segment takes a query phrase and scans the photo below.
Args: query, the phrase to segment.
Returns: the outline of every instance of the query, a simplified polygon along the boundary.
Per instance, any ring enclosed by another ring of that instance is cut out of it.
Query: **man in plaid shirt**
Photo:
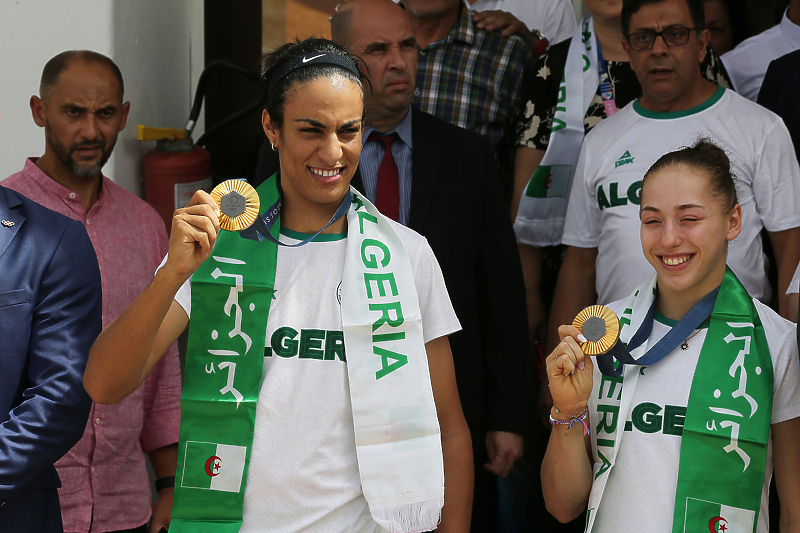
[[[533,53],[528,44],[518,35],[504,37],[500,31],[488,31],[477,28],[462,0],[402,0],[412,22],[416,40],[420,48],[414,103],[416,107],[458,126],[475,131],[489,138],[496,150],[504,187],[508,191],[513,168],[513,138],[515,121],[521,106],[521,81],[524,68]]]

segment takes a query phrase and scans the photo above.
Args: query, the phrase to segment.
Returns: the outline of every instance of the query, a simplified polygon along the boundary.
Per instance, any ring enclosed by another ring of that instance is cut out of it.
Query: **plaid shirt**
[[[487,136],[492,142],[495,149],[499,149],[502,140],[513,137],[515,122],[522,104],[521,81],[525,66],[532,55],[532,51],[525,41],[516,35],[506,38],[498,31],[491,32],[479,29],[473,23],[469,11],[462,6],[459,17],[445,38],[434,42],[420,50],[414,104],[418,108],[451,123]]]

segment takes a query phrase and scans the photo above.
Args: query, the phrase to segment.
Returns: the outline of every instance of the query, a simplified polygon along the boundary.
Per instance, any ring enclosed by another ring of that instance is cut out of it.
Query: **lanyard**
[[[282,199],[280,193],[274,204],[267,210],[263,213],[259,215],[251,226],[239,232],[241,237],[261,242],[266,238],[281,246],[292,247],[298,247],[306,244],[311,241],[332,224],[348,212],[352,201],[352,195],[349,188],[337,210],[327,224],[314,234],[301,242],[294,244],[287,244],[280,242],[278,238],[274,237],[271,232],[272,228],[279,217],[282,205]]]
[[[667,334],[641,357],[637,360],[631,356],[630,352],[646,342],[652,331],[654,321],[655,303],[654,299],[639,330],[633,335],[626,346],[618,341],[611,350],[605,354],[597,356],[598,368],[604,375],[617,377],[622,375],[624,364],[630,364],[644,366],[649,366],[658,362],[671,352],[712,313],[719,289],[717,287],[693,306]],[[615,370],[614,365],[614,358],[621,363]]]
[[[596,43],[598,58],[598,67],[600,82],[600,92],[607,117],[611,116],[618,111],[614,98],[613,91],[607,67],[605,63],[599,41],[596,39]]]

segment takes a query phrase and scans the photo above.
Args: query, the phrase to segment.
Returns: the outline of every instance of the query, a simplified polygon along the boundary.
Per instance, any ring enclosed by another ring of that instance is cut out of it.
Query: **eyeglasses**
[[[647,30],[632,33],[627,39],[629,44],[634,51],[644,51],[649,50],[654,46],[656,38],[661,36],[667,46],[681,46],[686,45],[689,41],[690,32],[697,29],[695,27],[689,28],[678,25],[671,26],[659,32]]]

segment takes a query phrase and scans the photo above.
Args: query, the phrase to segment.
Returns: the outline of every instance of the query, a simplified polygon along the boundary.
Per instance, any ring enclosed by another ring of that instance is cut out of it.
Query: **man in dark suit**
[[[800,108],[797,104],[800,93],[800,50],[795,50],[770,62],[758,95],[757,102],[780,116],[789,130],[795,149],[800,160]]]
[[[533,365],[528,342],[523,280],[509,215],[505,209],[493,149],[487,139],[411,107],[417,63],[417,48],[410,22],[402,9],[389,0],[353,0],[342,5],[332,21],[332,38],[366,60],[371,89],[367,89],[366,124],[359,170],[351,183],[375,202],[378,208],[426,237],[438,259],[462,330],[450,336],[459,392],[465,417],[471,430],[476,471],[472,531],[497,531],[497,475],[505,477],[522,453],[522,434],[533,430]],[[393,192],[385,193],[382,178],[393,163],[395,167]],[[378,138],[391,133],[397,134],[390,142]]]
[[[101,328],[101,290],[99,269],[93,247],[83,226],[79,223],[43,207],[0,185],[0,345],[0,487],[0,532],[52,533],[63,531],[57,490],[60,481],[53,464],[81,438],[92,402],[81,384],[89,350]]]

